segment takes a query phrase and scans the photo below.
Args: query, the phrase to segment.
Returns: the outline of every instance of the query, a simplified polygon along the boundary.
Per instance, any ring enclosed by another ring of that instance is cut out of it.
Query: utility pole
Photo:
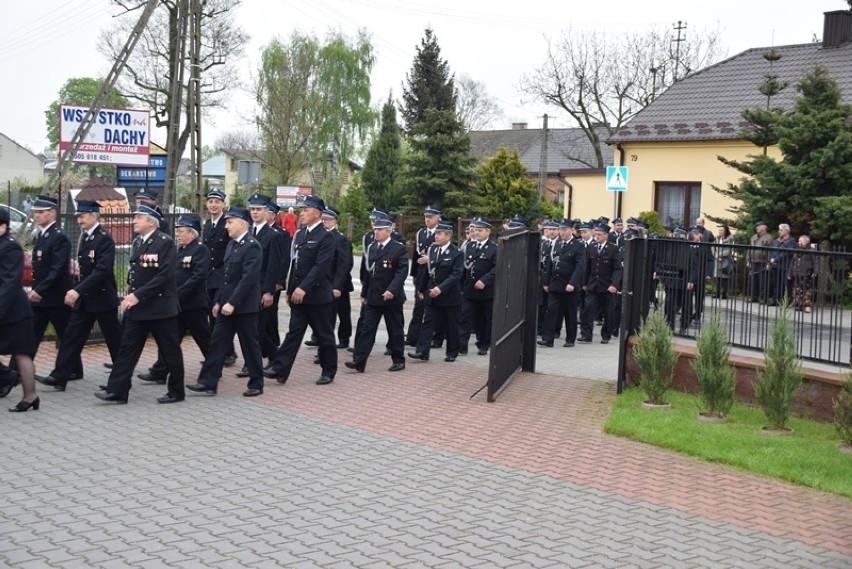
[[[188,126],[190,134],[190,203],[194,206],[195,210],[200,212],[202,208],[202,197],[203,189],[201,177],[201,151],[202,147],[201,138],[201,103],[200,96],[201,88],[200,84],[201,78],[200,60],[201,42],[201,0],[190,0],[191,19],[190,24],[190,57],[190,77],[187,96],[188,120]]]
[[[680,63],[680,46],[681,42],[685,41],[685,31],[683,35],[680,33],[686,29],[686,23],[679,20],[676,24],[672,24],[677,33],[677,39],[672,40],[676,45],[675,55],[674,82],[678,81],[678,75]]]
[[[179,152],[179,146],[181,118],[183,109],[182,100],[185,65],[187,31],[189,20],[189,0],[180,0],[178,4],[178,30],[174,31],[171,39],[171,50],[174,55],[170,72],[169,112],[170,122],[167,137],[167,156],[165,188],[163,198],[163,206],[167,208],[176,204],[176,175],[181,156]]]
[[[547,159],[548,137],[548,115],[544,113],[543,118],[542,136],[538,185],[538,194],[539,200],[545,195],[545,191],[547,179]]]

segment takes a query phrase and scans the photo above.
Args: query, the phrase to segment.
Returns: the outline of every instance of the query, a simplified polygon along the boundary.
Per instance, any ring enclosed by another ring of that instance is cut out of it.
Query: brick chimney
[[[838,10],[824,13],[824,27],[822,43],[823,48],[835,47],[852,40],[852,10]]]

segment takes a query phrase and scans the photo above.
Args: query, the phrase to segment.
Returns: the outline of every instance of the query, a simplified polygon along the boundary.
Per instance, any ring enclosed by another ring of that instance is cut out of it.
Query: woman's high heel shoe
[[[31,408],[34,410],[38,410],[40,406],[40,400],[41,399],[37,398],[31,402],[21,400],[15,407],[9,408],[9,412],[26,412]]]

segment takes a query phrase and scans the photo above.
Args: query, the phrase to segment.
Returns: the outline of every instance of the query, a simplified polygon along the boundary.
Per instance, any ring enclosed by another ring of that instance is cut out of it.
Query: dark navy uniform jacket
[[[408,275],[409,263],[407,248],[396,240],[390,239],[380,252],[378,248],[379,243],[373,242],[370,246],[369,256],[370,260],[366,278],[362,279],[361,297],[365,299],[367,304],[373,306],[384,306],[404,303],[406,299],[404,288],[405,281]],[[387,290],[395,296],[391,300],[385,301],[382,296]]]
[[[207,280],[209,272],[210,254],[206,246],[196,240],[184,247],[178,247],[175,262],[175,279],[180,310],[208,309]]]
[[[74,309],[89,312],[99,312],[114,310],[118,307],[117,289],[114,272],[115,245],[111,235],[99,225],[94,228],[91,237],[82,232],[77,255],[80,274],[80,281],[73,289],[80,295]]]
[[[464,266],[463,298],[470,300],[481,300],[494,299],[494,284],[496,276],[497,245],[487,239],[480,249],[477,245],[478,241],[469,241],[465,246]],[[478,291],[475,287],[476,282],[481,280],[486,285],[484,289]]]
[[[333,302],[331,283],[332,265],[334,258],[335,239],[320,222],[312,231],[307,232],[305,227],[301,229],[294,235],[293,248],[294,252],[291,264],[287,294],[291,295],[296,288],[301,288],[306,294],[301,304],[321,304]]]
[[[603,250],[599,252],[599,248],[596,242],[589,244],[586,249],[587,259],[587,273],[585,279],[585,286],[588,291],[594,293],[605,293],[610,285],[620,290],[622,270],[622,259],[617,246],[609,241],[605,241]]]
[[[352,249],[352,245],[348,238],[335,228],[330,231],[335,240],[334,255],[332,281],[331,285],[333,290],[339,290],[346,294],[354,290],[351,275],[351,271],[354,265],[354,259]]]
[[[69,270],[70,264],[71,246],[70,241],[58,225],[55,223],[37,237],[32,253],[33,283],[32,287],[43,299],[33,305],[39,307],[49,307],[62,306],[67,292],[73,288],[73,281]]]
[[[572,239],[567,242],[560,240],[554,241],[549,267],[548,282],[549,292],[567,294],[566,288],[569,283],[579,291],[584,281],[586,266],[586,246],[577,239]]]
[[[444,251],[439,253],[440,249],[436,243],[431,246],[428,253],[430,261],[426,266],[427,270],[424,277],[420,279],[418,289],[423,295],[426,303],[438,307],[459,306],[462,300],[461,283],[464,268],[462,254],[454,244],[449,243]],[[441,294],[434,298],[430,297],[428,290],[437,286],[441,290]]]
[[[279,228],[265,224],[254,237],[261,245],[263,253],[261,272],[261,292],[275,294],[277,285],[285,286],[290,258],[290,246],[289,235]],[[254,231],[252,226],[249,231]],[[287,235],[286,241],[283,234]]]
[[[207,284],[208,289],[217,289],[221,287],[224,273],[224,258],[226,249],[229,242],[230,238],[225,228],[225,220],[223,214],[214,228],[210,219],[204,221],[202,243],[208,248],[210,255],[210,273]]]
[[[23,251],[19,243],[8,232],[0,238],[0,322],[7,324],[21,321],[33,317],[32,309],[26,294],[22,288],[23,258]]]
[[[229,243],[224,260],[224,266],[222,286],[218,290],[216,301],[220,308],[229,303],[234,306],[234,313],[251,313],[260,311],[261,287],[262,246],[249,232],[238,241],[233,240]]]
[[[130,271],[128,277],[128,293],[133,293],[141,302],[127,311],[127,317],[135,321],[160,319],[177,316],[179,310],[175,276],[176,247],[174,241],[166,234],[160,231],[155,231],[143,241],[138,237],[139,244],[132,248],[130,260]]]

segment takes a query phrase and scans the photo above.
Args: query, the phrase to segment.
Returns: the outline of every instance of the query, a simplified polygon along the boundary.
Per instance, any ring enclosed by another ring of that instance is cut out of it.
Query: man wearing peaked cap
[[[57,223],[58,203],[56,199],[50,196],[38,195],[32,205],[31,212],[38,229],[38,235],[35,240],[31,260],[33,275],[32,287],[28,294],[33,313],[33,325],[37,348],[43,338],[48,324],[52,324],[60,340],[64,337],[71,315],[71,307],[64,303],[66,293],[74,287],[70,271],[71,244],[69,239]],[[81,358],[77,356],[70,378],[77,379],[82,377],[83,371]],[[16,370],[13,358],[11,368]],[[32,353],[30,357],[35,358],[36,353]]]
[[[620,252],[616,246],[608,241],[609,226],[601,223],[594,228],[595,242],[587,247],[587,261],[583,288],[586,293],[585,305],[581,317],[581,333],[578,341],[584,343],[591,342],[594,322],[599,312],[603,312],[603,324],[601,328],[601,343],[608,344],[618,323],[614,319],[616,296],[621,285],[622,267]]]
[[[471,333],[475,334],[478,355],[486,355],[491,345],[491,319],[493,310],[494,286],[496,274],[497,246],[490,241],[491,224],[480,218],[474,218],[471,223],[471,241],[463,254],[464,268],[462,287],[463,305],[463,317],[460,341],[460,353],[467,354]]]
[[[264,323],[265,327],[260,330],[262,346],[262,354],[274,354],[281,342],[278,330],[279,325],[278,316],[278,311],[280,296],[286,285],[290,262],[290,257],[292,246],[292,240],[290,232],[275,223],[281,208],[271,200],[267,205],[266,218],[267,226],[272,232],[278,242],[278,248],[281,252],[281,257],[277,269],[271,264],[267,269],[266,278],[274,280],[274,291],[272,295],[272,304],[267,310],[269,314]],[[268,297],[262,297],[263,306],[268,302]],[[264,313],[262,309],[259,320],[264,320]],[[267,282],[264,288],[269,287]],[[268,365],[271,366],[271,358]]]
[[[577,333],[577,315],[580,298],[580,293],[586,268],[586,247],[573,235],[573,221],[565,219],[560,223],[559,239],[554,243],[546,277],[546,287],[548,303],[545,320],[542,326],[541,339],[538,344],[547,347],[553,347],[555,338],[564,321],[566,330],[564,347],[573,347]]]
[[[198,218],[182,215],[175,224],[175,233],[178,247],[175,262],[175,278],[180,311],[178,317],[178,336],[181,340],[188,331],[204,357],[208,357],[211,335],[208,317],[209,308],[206,283],[209,272],[210,254],[206,246],[198,241],[201,227]],[[158,350],[158,358],[147,374],[138,374],[139,379],[165,384],[169,373],[162,354]]]
[[[317,197],[309,196],[304,199],[300,213],[302,228],[295,235],[287,288],[287,295],[290,308],[290,316],[288,332],[276,353],[271,368],[263,372],[267,377],[274,378],[280,384],[286,383],[308,326],[316,332],[321,370],[321,374],[316,384],[325,385],[332,383],[336,375],[338,361],[333,329],[332,263],[334,258],[334,237],[323,227],[321,217],[326,204]]]
[[[232,344],[235,333],[239,337],[241,350],[250,377],[243,395],[247,397],[257,396],[263,393],[264,384],[257,321],[260,308],[262,249],[260,244],[251,234],[251,217],[247,209],[232,207],[225,215],[225,223],[230,239],[226,252],[223,278],[212,308],[215,319],[208,356],[204,361],[195,384],[186,386],[189,391],[216,395],[228,347]]]
[[[137,209],[138,210],[140,206],[147,206],[156,211],[159,218],[159,231],[171,235],[170,228],[165,220],[161,210],[157,203],[157,194],[151,190],[143,188],[134,193],[136,199]]]
[[[441,220],[441,210],[431,205],[427,205],[424,209],[424,227],[420,228],[415,237],[413,260],[410,273],[415,286],[425,279],[425,275],[428,271],[427,267],[428,259],[427,255],[429,248],[435,241],[435,231],[438,224]],[[415,301],[406,337],[406,344],[413,346],[417,345],[424,316],[424,301],[421,295],[417,295]]]
[[[175,243],[168,234],[158,231],[162,216],[150,206],[139,204],[134,212],[134,231],[137,236],[131,246],[128,279],[128,292],[119,307],[125,314],[121,345],[118,361],[114,362],[105,390],[95,393],[96,397],[104,401],[122,404],[127,403],[133,371],[138,362],[149,334],[154,337],[169,374],[166,394],[158,399],[158,403],[172,403],[184,401],[184,365],[178,330],[178,318],[179,309],[175,275],[176,251]]]
[[[212,307],[215,303],[215,299],[222,284],[224,269],[224,258],[226,249],[230,239],[224,217],[225,194],[220,189],[212,189],[206,195],[206,204],[208,216],[204,223],[202,233],[202,242],[208,249],[210,253],[209,273],[207,283],[208,304]],[[227,354],[224,361],[225,366],[233,366],[237,358],[232,342],[227,349]],[[211,313],[209,317],[209,326],[212,331],[215,321]]]
[[[452,224],[442,222],[435,225],[435,241],[428,249],[425,277],[418,283],[417,294],[424,299],[424,315],[415,352],[408,352],[410,358],[428,361],[436,324],[440,319],[446,323],[446,337],[447,341],[445,362],[454,362],[459,353],[460,345],[459,308],[462,303],[461,282],[464,268],[462,254],[452,242]]]
[[[351,273],[354,263],[351,241],[338,230],[338,222],[339,212],[333,207],[327,206],[322,214],[322,223],[326,230],[334,237],[335,241],[332,278],[333,312],[338,323],[337,334],[338,339],[337,348],[347,348],[352,335],[351,306],[349,295],[354,289],[352,282]]]
[[[77,251],[77,261],[80,272],[78,283],[64,293],[64,303],[73,309],[55,360],[53,371],[46,377],[36,376],[39,381],[60,391],[65,391],[67,383],[73,377],[72,373],[80,360],[81,354],[93,326],[97,322],[105,340],[113,363],[117,361],[121,343],[121,326],[117,317],[118,300],[114,269],[115,244],[110,234],[99,225],[99,206],[97,202],[79,200],[77,204],[76,217],[81,233]]]

